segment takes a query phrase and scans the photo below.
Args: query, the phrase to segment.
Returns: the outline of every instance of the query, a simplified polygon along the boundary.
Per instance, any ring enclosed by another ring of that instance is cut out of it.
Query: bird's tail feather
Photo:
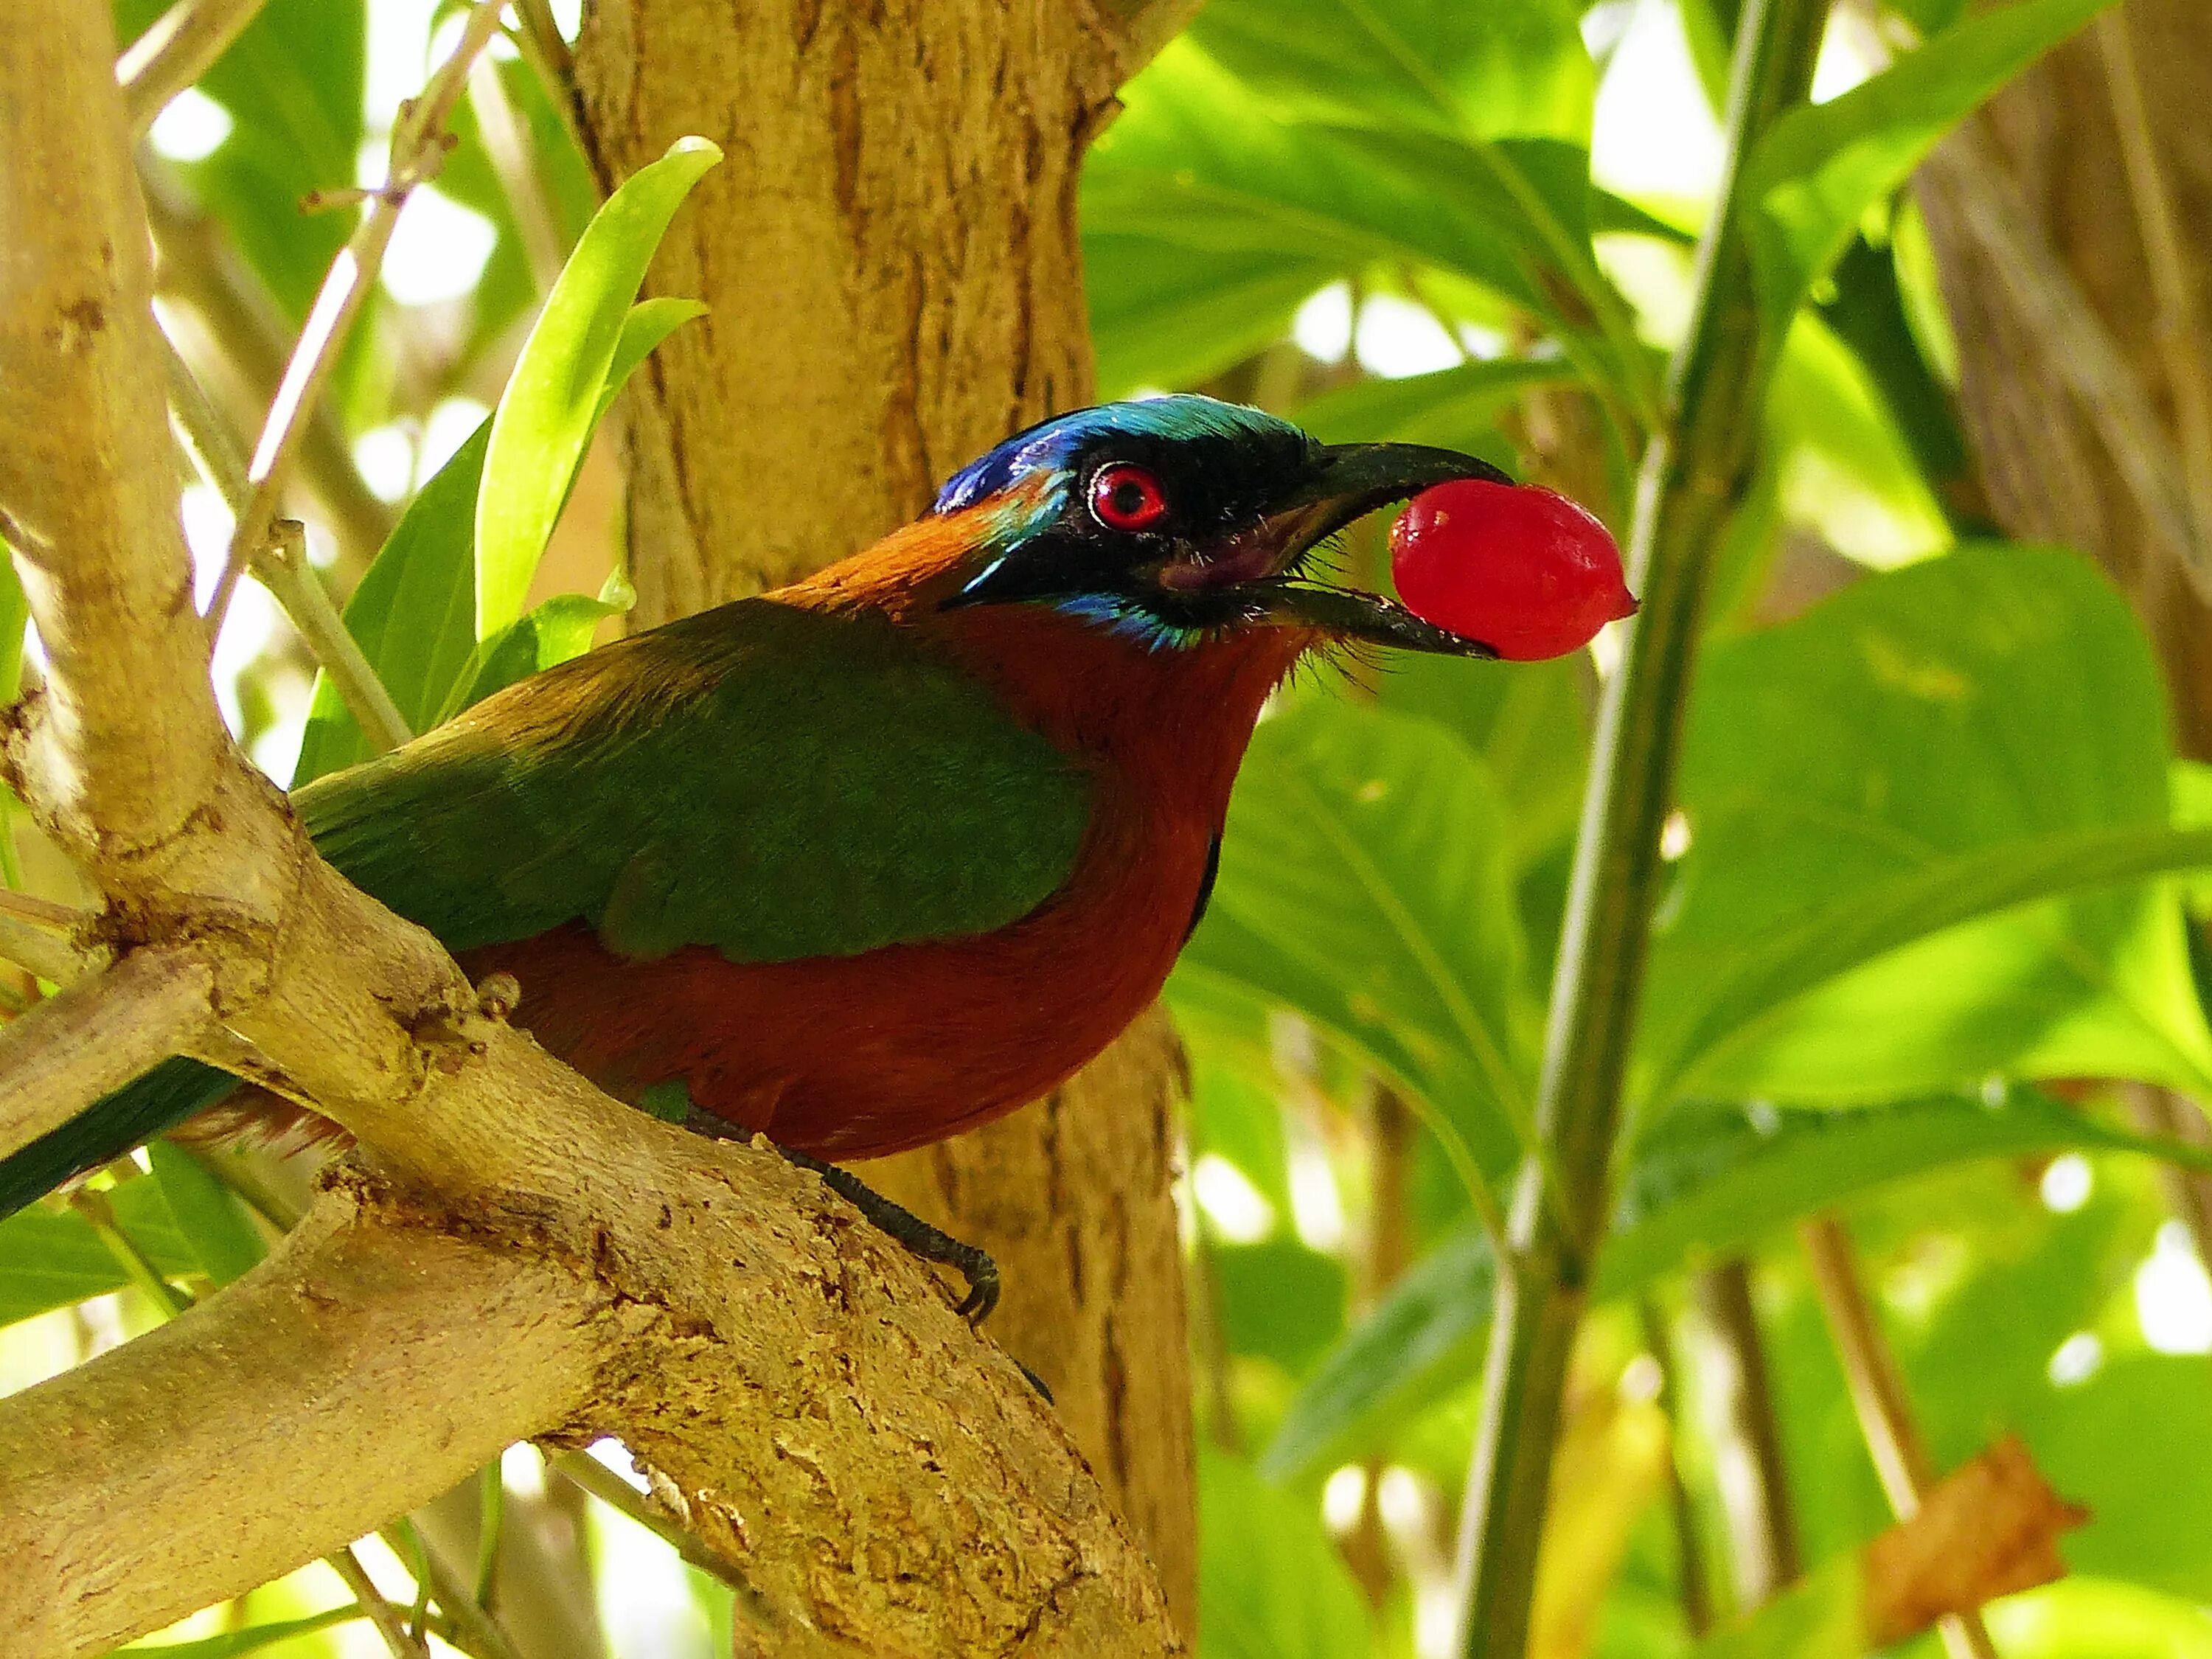
[[[186,1058],[173,1058],[106,1097],[76,1117],[0,1161],[0,1220],[68,1181],[127,1152],[219,1101],[238,1084],[233,1076]]]

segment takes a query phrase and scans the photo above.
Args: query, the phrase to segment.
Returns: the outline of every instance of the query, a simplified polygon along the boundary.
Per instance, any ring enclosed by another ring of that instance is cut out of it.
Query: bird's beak
[[[1378,596],[1314,581],[1297,574],[1298,563],[1312,548],[1342,528],[1376,509],[1412,497],[1437,484],[1469,478],[1510,484],[1510,477],[1487,462],[1452,450],[1411,444],[1377,443],[1330,446],[1308,483],[1248,534],[1251,555],[1265,558],[1267,568],[1238,585],[1238,592],[1258,603],[1260,620],[1319,629],[1331,635],[1431,653],[1487,658],[1497,655],[1491,646],[1448,631]]]

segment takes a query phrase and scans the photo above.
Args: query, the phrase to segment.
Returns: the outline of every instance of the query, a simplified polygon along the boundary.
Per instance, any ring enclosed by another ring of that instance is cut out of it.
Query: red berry
[[[1508,660],[1534,660],[1560,656],[1586,645],[1605,623],[1634,614],[1638,604],[1626,586],[1620,550],[1601,520],[1571,500],[1543,488],[1466,479],[1436,486],[1414,498],[1390,532],[1393,569],[1400,596],[1409,609],[1431,623],[1490,646]]]

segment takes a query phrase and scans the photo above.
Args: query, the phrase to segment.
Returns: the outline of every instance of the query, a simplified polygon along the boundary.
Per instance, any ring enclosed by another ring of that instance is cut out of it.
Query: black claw
[[[780,1145],[776,1148],[789,1161],[819,1176],[826,1186],[854,1206],[874,1225],[924,1261],[951,1267],[966,1279],[969,1289],[955,1311],[976,1327],[996,1308],[1000,1297],[1000,1276],[995,1261],[983,1250],[954,1238],[872,1189],[849,1171]]]
[[[986,1251],[954,1238],[870,1188],[851,1172],[787,1147],[775,1146],[787,1160],[820,1176],[826,1186],[854,1205],[869,1221],[923,1261],[951,1267],[967,1279],[967,1293],[954,1310],[973,1327],[979,1327],[1001,1300],[1001,1277],[996,1263]],[[685,1091],[682,1097],[684,1127],[711,1139],[750,1140],[750,1133],[695,1106]],[[1047,1405],[1055,1404],[1051,1389],[1034,1370],[1017,1358],[1013,1363]]]
[[[1039,1375],[1024,1363],[1015,1358],[1013,1362],[1040,1397],[1048,1405],[1057,1405],[1049,1388]]]

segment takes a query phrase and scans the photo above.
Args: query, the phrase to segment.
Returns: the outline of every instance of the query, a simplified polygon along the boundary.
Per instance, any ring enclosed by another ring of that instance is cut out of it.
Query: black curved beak
[[[1374,510],[1411,498],[1439,483],[1474,478],[1510,485],[1510,477],[1486,461],[1451,450],[1409,443],[1332,445],[1324,451],[1322,464],[1304,488],[1265,520],[1261,532],[1277,550],[1273,574],[1243,585],[1241,591],[1260,602],[1264,619],[1392,647],[1437,654],[1494,659],[1493,647],[1430,623],[1389,600],[1363,592],[1309,580],[1294,574],[1297,561],[1321,541]]]
[[[1304,486],[1267,517],[1271,530],[1279,525],[1289,560],[1374,510],[1410,498],[1437,484],[1472,478],[1510,484],[1515,482],[1498,467],[1474,457],[1444,448],[1401,443],[1363,443],[1326,447],[1319,466]]]

